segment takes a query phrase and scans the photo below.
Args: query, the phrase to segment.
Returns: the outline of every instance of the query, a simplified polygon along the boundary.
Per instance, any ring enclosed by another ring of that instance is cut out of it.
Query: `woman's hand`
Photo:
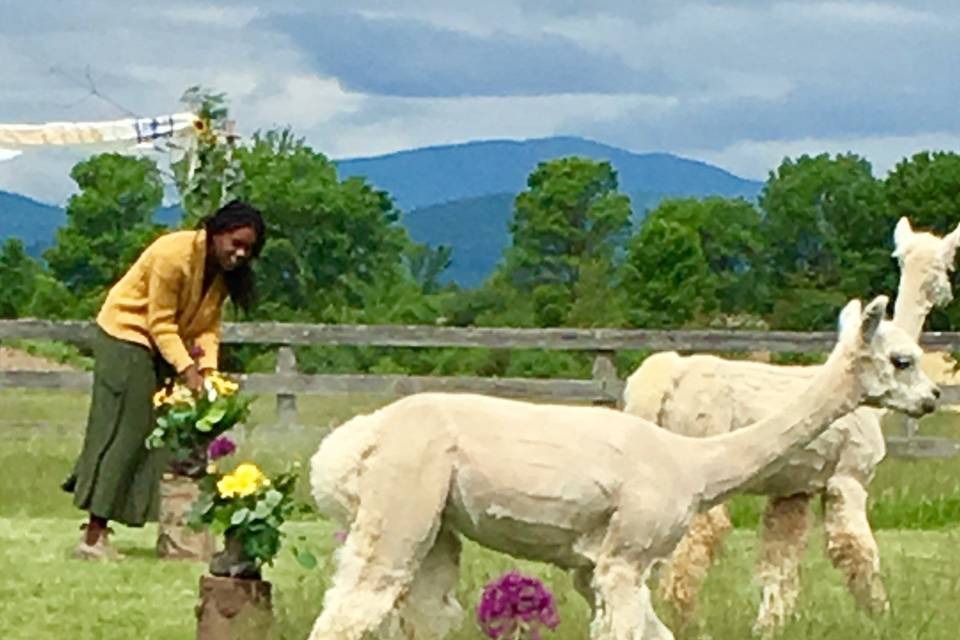
[[[182,372],[182,377],[187,387],[194,391],[201,391],[203,383],[203,378],[199,371],[197,364],[195,362]]]

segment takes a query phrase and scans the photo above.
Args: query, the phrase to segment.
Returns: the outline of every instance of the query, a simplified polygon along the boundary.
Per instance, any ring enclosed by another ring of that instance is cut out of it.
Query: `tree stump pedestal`
[[[200,601],[196,608],[197,626],[197,640],[268,640],[273,632],[272,587],[270,582],[260,579],[256,579],[202,575],[199,582]]]
[[[189,477],[168,472],[163,475],[160,484],[160,496],[158,534],[156,549],[158,557],[166,559],[182,559],[208,562],[216,550],[216,540],[207,528],[197,532],[187,524],[187,517],[199,495],[199,489],[195,480]]]

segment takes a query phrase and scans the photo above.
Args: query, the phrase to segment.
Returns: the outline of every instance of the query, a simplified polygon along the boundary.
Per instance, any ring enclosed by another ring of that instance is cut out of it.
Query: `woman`
[[[73,474],[63,488],[74,493],[74,505],[90,513],[83,538],[73,552],[76,558],[111,559],[122,557],[108,542],[108,522],[114,520],[136,528],[157,516],[159,479],[168,457],[160,450],[146,450],[145,440],[154,427],[153,395],[166,377],[175,373],[191,388],[200,389],[205,372],[217,369],[221,311],[227,295],[240,310],[249,311],[254,301],[254,280],[250,262],[261,253],[266,232],[260,212],[245,203],[231,202],[203,221],[196,230],[171,231],[154,241],[109,292],[97,318],[98,331],[94,345],[95,365],[93,391],[85,441]]]

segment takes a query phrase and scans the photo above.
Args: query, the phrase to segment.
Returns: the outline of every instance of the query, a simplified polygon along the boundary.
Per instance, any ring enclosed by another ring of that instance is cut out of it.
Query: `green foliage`
[[[681,326],[717,309],[716,281],[709,268],[698,233],[693,229],[676,222],[659,217],[647,221],[629,242],[622,276],[621,289],[628,302],[627,316],[631,325],[641,327],[658,327]]]
[[[199,118],[201,128],[197,133],[194,148],[187,149],[182,158],[171,164],[184,212],[183,226],[193,228],[201,220],[214,212],[234,196],[234,189],[242,179],[242,172],[234,156],[235,139],[228,130],[230,126],[225,94],[213,92],[198,86],[193,86],[184,93],[180,100]]]
[[[14,340],[12,341],[4,341],[4,344],[34,356],[40,357],[55,362],[68,365],[75,368],[88,371],[93,371],[94,363],[89,347],[80,348],[72,344],[41,340]]]
[[[664,219],[684,226],[698,233],[702,252],[711,276],[719,310],[724,313],[752,311],[765,292],[766,276],[761,254],[763,247],[760,236],[761,213],[756,206],[741,198],[708,197],[703,199],[665,199],[646,220]]]
[[[244,555],[254,562],[257,568],[264,564],[271,565],[279,552],[283,535],[281,528],[284,523],[298,508],[294,495],[299,474],[296,466],[269,479],[253,463],[244,463],[228,474],[211,473],[206,475],[198,482],[200,494],[188,517],[188,524],[197,530],[207,525],[214,534],[221,534],[242,544]],[[315,560],[309,553],[297,553],[298,560],[307,565],[315,564]]]
[[[915,228],[932,230],[942,235],[951,231],[957,226],[960,209],[960,154],[953,152],[935,152],[923,151],[901,160],[888,175],[884,182],[886,200],[893,217],[907,216]]]
[[[411,243],[404,229],[396,224],[399,214],[386,193],[374,189],[363,180],[355,177],[339,182],[333,163],[286,130],[255,134],[249,147],[238,149],[235,154],[245,178],[236,190],[238,195],[263,211],[268,223],[269,237],[264,259],[256,265],[264,303],[258,316],[288,317],[292,314],[317,321],[337,316],[345,308],[362,308],[372,301],[364,294],[382,287],[415,282],[403,263],[403,257]]]
[[[441,275],[452,264],[452,250],[450,246],[443,245],[433,248],[425,244],[411,244],[405,254],[405,260],[412,276],[419,286],[424,294],[432,294],[437,292],[440,288],[439,280]]]
[[[512,242],[499,269],[508,283],[520,293],[532,296],[533,322],[538,326],[557,326],[566,323],[575,305],[575,290],[583,272],[593,269],[592,280],[609,286],[613,278],[615,253],[630,229],[630,198],[618,192],[616,172],[608,162],[599,162],[577,157],[570,157],[540,163],[528,178],[528,189],[516,196],[514,217],[510,224]],[[576,316],[583,321],[582,310]]]
[[[0,318],[15,318],[25,315],[36,290],[37,280],[41,272],[41,267],[32,257],[28,255],[21,240],[17,238],[9,238],[0,248],[0,283],[4,283],[0,287]]]
[[[52,274],[78,300],[96,297],[120,278],[148,244],[162,233],[163,227],[153,222],[153,216],[162,199],[163,186],[157,166],[152,160],[112,153],[94,156],[77,164],[70,173],[80,191],[69,199],[66,210],[67,223],[58,230],[56,244],[44,254]]]
[[[154,396],[156,411],[156,426],[146,439],[146,448],[151,449],[166,447],[172,452],[172,466],[183,475],[197,476],[207,464],[206,448],[215,438],[242,422],[249,416],[253,397],[239,393],[239,385],[218,372],[205,376],[202,389],[194,392],[181,383],[170,382]]]
[[[633,326],[654,327],[684,326],[697,321],[704,324],[711,315],[753,311],[765,290],[765,276],[760,256],[762,247],[759,235],[760,212],[744,199],[704,198],[665,199],[648,215],[640,229],[627,243],[627,255],[621,274],[622,288],[629,321]]]
[[[760,197],[760,205],[765,214],[761,230],[767,265],[774,290],[766,305],[774,305],[778,299],[791,298],[804,305],[809,291],[829,292],[839,298],[862,297],[896,289],[897,275],[890,255],[892,248],[891,239],[895,221],[885,203],[882,183],[873,178],[868,161],[853,154],[841,154],[831,158],[827,153],[813,157],[805,155],[796,160],[786,159],[770,177]],[[830,328],[819,310],[822,301],[813,300],[814,310],[809,313],[802,306],[794,311],[799,316],[808,316],[819,324],[805,325],[796,322],[793,328],[810,330]]]
[[[40,318],[53,319],[75,319],[88,318],[93,314],[83,312],[80,307],[75,297],[60,280],[47,273],[40,273],[36,279],[32,296],[23,315]]]

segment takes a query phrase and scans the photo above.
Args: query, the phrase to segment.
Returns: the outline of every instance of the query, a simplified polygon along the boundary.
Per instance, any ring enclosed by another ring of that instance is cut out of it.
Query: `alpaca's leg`
[[[424,559],[431,550],[440,529],[441,513],[447,497],[452,464],[447,456],[429,451],[429,443],[408,436],[405,443],[387,441],[383,450],[402,453],[389,457],[383,452],[376,461],[369,461],[358,487],[359,508],[340,553],[338,565],[324,599],[323,610],[315,622],[308,640],[361,640],[365,633],[376,631],[410,586]],[[396,480],[403,477],[418,478],[417,491],[400,496],[396,488]]]
[[[650,589],[643,581],[640,586],[640,599],[645,610],[644,640],[674,640],[674,635],[670,630],[658,617],[653,607]]]
[[[811,496],[807,494],[798,494],[788,497],[769,498],[762,521],[761,554],[757,569],[762,591],[762,598],[753,633],[765,634],[781,627],[793,611],[799,593],[801,564],[806,547],[810,521],[810,508]]]
[[[662,598],[670,604],[676,615],[676,625],[681,628],[693,622],[696,616],[698,594],[710,568],[722,548],[722,543],[732,529],[727,504],[722,504],[695,516],[684,537],[675,550],[660,579],[659,589]]]
[[[591,626],[591,640],[673,640],[673,635],[658,619],[652,607],[649,589],[645,586],[646,569],[628,560],[621,558],[600,559],[593,573],[593,589],[597,595],[596,611]]]
[[[824,500],[827,553],[835,567],[841,571],[851,592],[859,606],[873,613],[886,613],[889,609],[889,604],[879,570],[880,559],[877,544],[870,528],[866,513],[867,491],[859,481],[850,476],[835,476],[829,480]]]
[[[395,637],[407,640],[441,640],[460,625],[464,612],[456,597],[455,591],[458,585],[461,541],[451,529],[442,528],[434,545],[421,564],[410,588],[399,604],[399,632]]]

